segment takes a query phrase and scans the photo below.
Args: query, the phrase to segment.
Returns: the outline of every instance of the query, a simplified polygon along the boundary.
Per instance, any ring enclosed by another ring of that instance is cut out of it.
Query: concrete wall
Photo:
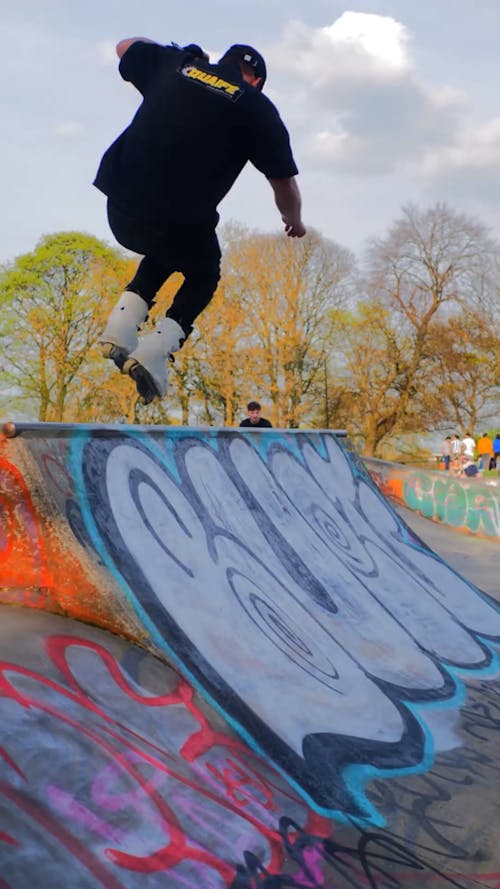
[[[454,478],[444,471],[423,470],[403,465],[370,458],[365,458],[364,462],[370,474],[380,489],[386,496],[434,521],[443,523],[463,532],[489,538],[500,539],[500,477],[461,479]]]

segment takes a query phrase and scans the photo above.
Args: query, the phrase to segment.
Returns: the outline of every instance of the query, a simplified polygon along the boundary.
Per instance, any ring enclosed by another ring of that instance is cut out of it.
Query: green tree
[[[227,293],[226,305],[238,305],[238,368],[244,368],[244,386],[239,373],[235,395],[244,403],[252,396],[272,403],[271,418],[274,425],[293,428],[310,415],[317,396],[317,389],[328,355],[328,343],[335,317],[330,310],[343,304],[350,292],[355,267],[354,256],[347,250],[311,231],[303,240],[293,241],[280,235],[240,234],[226,246],[226,270],[223,282]]]
[[[323,397],[323,372],[328,356],[328,343],[334,318],[330,309],[343,303],[351,291],[355,262],[351,253],[313,232],[299,241],[292,241],[281,234],[265,235],[232,224],[222,230],[223,258],[221,281],[214,298],[196,322],[196,331],[176,357],[171,379],[177,391],[183,423],[187,423],[189,416],[197,421],[210,424],[237,425],[248,399],[253,398],[272,404],[270,416],[275,426],[297,427],[302,420],[310,417],[316,397]]]
[[[92,360],[96,361],[97,352],[92,350],[111,303],[124,285],[132,264],[121,254],[93,236],[76,232],[63,232],[44,236],[33,252],[20,256],[4,269],[0,277],[0,299],[1,311],[0,332],[2,337],[4,358],[0,374],[6,393],[3,400],[36,412],[40,421],[58,421],[73,419],[81,412],[81,405],[92,396],[98,400],[99,381],[91,370]],[[110,369],[103,367],[101,375],[105,378]]]
[[[212,301],[197,323],[198,333],[194,334],[175,359],[173,378],[178,387],[179,398],[185,418],[189,402],[201,401],[203,406],[201,420],[210,424],[219,422],[230,427],[236,424],[236,418],[246,381],[248,348],[247,343],[248,326],[246,313],[229,269],[223,273],[221,282]]]

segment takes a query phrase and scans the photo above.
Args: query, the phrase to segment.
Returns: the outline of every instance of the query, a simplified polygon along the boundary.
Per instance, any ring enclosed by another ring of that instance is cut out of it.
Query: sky
[[[0,263],[12,262],[17,255],[32,251],[43,234],[82,230],[115,245],[106,220],[105,197],[91,185],[102,154],[129,122],[140,102],[139,93],[119,77],[114,46],[123,37],[144,36],[162,43],[199,43],[214,62],[232,42],[254,44],[265,56],[269,72],[265,92],[276,105],[288,129],[298,169],[305,224],[360,256],[372,237],[383,237],[409,202],[426,209],[439,201],[484,223],[500,241],[500,101],[498,97],[500,1],[494,0],[366,0],[362,3],[325,0],[254,0],[250,3],[198,0],[175,4],[159,0],[18,0],[0,0],[2,43],[0,62],[1,139],[0,147]],[[221,223],[235,220],[254,230],[275,232],[283,228],[266,178],[248,165],[220,207]]]

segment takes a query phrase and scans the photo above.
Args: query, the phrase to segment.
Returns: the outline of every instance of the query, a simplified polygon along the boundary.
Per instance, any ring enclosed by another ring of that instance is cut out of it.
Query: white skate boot
[[[130,353],[134,351],[138,344],[137,332],[140,326],[146,319],[149,311],[147,303],[136,293],[126,290],[121,296],[111,312],[105,329],[99,341],[103,357],[113,360],[117,367],[121,370]]]
[[[152,333],[146,335],[139,340],[138,347],[128,356],[123,366],[123,372],[129,374],[136,383],[137,390],[144,404],[150,403],[154,397],[162,397],[166,393],[168,382],[168,375],[166,363],[170,355],[180,347],[185,338],[185,334],[181,326],[173,319],[167,317],[159,321]]]

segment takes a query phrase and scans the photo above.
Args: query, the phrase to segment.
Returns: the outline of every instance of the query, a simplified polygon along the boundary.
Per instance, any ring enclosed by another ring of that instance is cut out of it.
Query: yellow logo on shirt
[[[241,93],[241,89],[238,85],[230,83],[214,74],[205,71],[191,64],[186,64],[180,70],[183,75],[191,80],[197,82],[233,99],[236,99]]]

